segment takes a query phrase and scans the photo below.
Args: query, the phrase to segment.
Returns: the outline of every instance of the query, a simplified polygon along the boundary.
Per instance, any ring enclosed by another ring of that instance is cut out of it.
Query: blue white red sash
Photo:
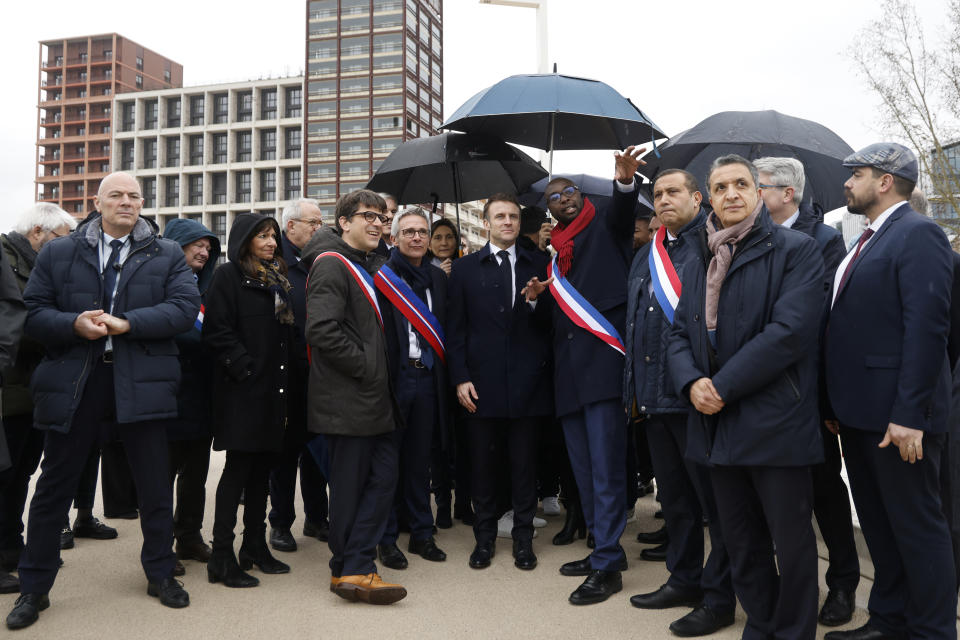
[[[197,331],[202,331],[203,324],[205,311],[205,305],[202,303],[197,317],[195,321],[194,326]]]
[[[591,333],[622,355],[626,354],[625,349],[621,338],[616,330],[597,309],[590,304],[561,274],[557,266],[557,259],[556,254],[548,267],[548,276],[553,278],[550,289],[555,301],[568,318],[575,324]]]
[[[425,302],[413,291],[411,287],[386,265],[383,265],[374,277],[374,284],[403,315],[411,325],[427,342],[445,365],[445,359],[444,334],[438,319],[430,310]]]
[[[652,242],[648,258],[648,262],[654,293],[667,320],[673,325],[675,311],[678,304],[681,292],[681,282],[664,245],[666,234],[666,226],[661,226],[657,231]]]
[[[381,313],[377,299],[374,284],[373,277],[363,269],[339,253],[331,251],[327,251],[318,255],[314,263],[321,258],[328,256],[338,259],[347,267],[373,308],[382,329],[383,329],[383,322]]]

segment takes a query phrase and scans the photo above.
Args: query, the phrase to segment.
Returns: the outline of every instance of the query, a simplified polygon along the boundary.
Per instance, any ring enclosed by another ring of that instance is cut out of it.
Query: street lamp
[[[496,5],[536,9],[537,25],[537,37],[536,35],[538,64],[537,67],[538,73],[545,74],[550,73],[547,42],[547,0],[479,0],[480,4]]]

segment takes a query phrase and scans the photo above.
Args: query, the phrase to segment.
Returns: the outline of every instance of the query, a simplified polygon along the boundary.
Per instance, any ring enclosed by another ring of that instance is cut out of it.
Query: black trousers
[[[563,464],[566,454],[563,444],[562,429],[552,417],[536,418],[538,425],[537,471],[537,495],[540,499],[559,496],[560,491],[560,480]]]
[[[730,570],[730,561],[721,531],[713,489],[708,469],[685,458],[687,435],[687,414],[653,415],[639,425],[638,432],[645,432],[644,441],[648,443],[654,471],[658,480],[658,489],[670,542],[667,549],[666,565],[670,575],[667,584],[683,588],[701,588],[704,593],[704,603],[719,612],[732,612],[736,604]],[[705,512],[708,517],[711,551],[704,565],[704,541],[702,520]]]
[[[123,442],[113,439],[104,444],[100,452],[101,462],[101,488],[105,516],[109,518],[134,511],[137,507],[137,497],[135,484],[128,465]],[[92,500],[89,506],[93,506]]]
[[[816,544],[812,524],[812,485],[809,467],[715,466],[710,471],[723,535],[729,555],[734,589],[748,618],[742,638],[746,640],[775,638],[812,639],[816,636],[818,597],[817,560]]]
[[[825,462],[811,467],[813,483],[813,509],[824,543],[828,550],[829,562],[825,577],[827,587],[831,590],[855,591],[860,581],[860,569],[853,528],[849,497],[846,484],[841,476],[842,459],[837,436],[831,433],[821,424],[821,433],[824,443]]]
[[[168,446],[170,462],[170,477],[171,488],[176,482],[176,506],[174,514],[174,533],[176,540],[183,544],[203,543],[201,532],[205,506],[206,482],[209,467],[211,436],[201,438],[170,441]]]
[[[24,544],[22,536],[24,529],[22,518],[30,479],[39,464],[43,449],[43,432],[33,428],[33,416],[29,414],[3,417],[3,426],[12,465],[9,469],[0,472],[0,552],[2,565],[8,567],[16,564]]]
[[[877,446],[883,437],[883,433],[865,431],[841,425],[841,436],[851,489],[862,531],[874,565],[874,580],[868,604],[871,624],[888,634],[921,638],[956,637],[957,591],[950,532],[942,509],[939,482],[939,465],[946,434],[925,433],[922,441],[924,458],[915,464],[904,463],[894,445],[881,449]]]
[[[330,565],[333,576],[362,575],[376,572],[376,546],[382,538],[387,525],[398,476],[398,456],[394,432],[371,436],[325,435],[329,453],[330,467],[328,480],[330,489],[330,527],[329,546],[332,554]]]
[[[536,484],[536,471],[538,420],[534,418],[473,418],[468,420],[468,431],[470,442],[473,500],[476,517],[474,528],[475,538],[478,544],[486,544],[494,541],[497,535],[497,521],[500,514],[497,505],[497,480],[503,474],[504,461],[508,463],[511,482],[511,499],[514,516],[512,536],[515,540],[531,540],[533,536],[533,519],[537,507]]]
[[[307,447],[307,441],[314,436],[308,433],[305,427],[289,425],[284,435],[283,449],[274,468],[270,471],[269,486],[271,509],[268,517],[272,528],[290,529],[296,518],[295,497],[297,476],[299,471],[301,495],[303,502],[304,517],[306,521],[318,524],[327,520],[328,516],[327,481],[318,467],[312,454]]]
[[[168,461],[165,421],[149,421],[115,425],[115,403],[112,365],[97,361],[88,379],[68,433],[47,431],[40,477],[37,482],[30,507],[27,543],[20,561],[19,572],[22,593],[48,593],[54,582],[59,566],[60,530],[77,490],[78,482],[89,452],[105,437],[121,438],[138,493],[143,542],[140,559],[149,582],[157,582],[172,575],[175,560],[172,548],[173,536],[172,495],[167,475]]]
[[[274,463],[275,454],[267,452],[255,452],[228,450],[224,467],[216,493],[215,516],[213,530],[213,550],[233,550],[234,532],[242,494],[244,498],[243,522],[244,526],[244,540],[251,542],[264,540],[266,528],[266,507],[268,492],[269,473]]]

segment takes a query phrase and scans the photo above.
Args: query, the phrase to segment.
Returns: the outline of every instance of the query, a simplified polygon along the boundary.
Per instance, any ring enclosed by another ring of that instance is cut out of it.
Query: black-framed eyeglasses
[[[378,220],[382,224],[386,224],[392,221],[391,217],[385,214],[372,212],[366,211],[368,212],[357,212],[352,215],[360,215],[367,223],[373,223]]]
[[[547,202],[552,203],[559,202],[562,196],[571,197],[580,189],[576,186],[570,185],[560,191],[550,194],[547,199]]]
[[[781,189],[790,188],[791,185],[775,185],[759,183],[758,187],[764,189],[772,189],[776,188]]]

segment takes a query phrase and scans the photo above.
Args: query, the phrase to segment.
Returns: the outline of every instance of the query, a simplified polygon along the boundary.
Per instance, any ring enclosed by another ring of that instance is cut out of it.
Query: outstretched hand
[[[524,295],[527,302],[532,302],[536,300],[541,293],[547,289],[554,279],[554,276],[543,282],[541,282],[536,276],[527,282],[525,287],[520,291],[521,295]]]
[[[628,185],[632,183],[635,175],[641,165],[646,165],[647,163],[638,157],[647,150],[643,147],[632,145],[626,148],[623,152],[617,151],[614,152],[615,160],[615,179],[623,184]]]

